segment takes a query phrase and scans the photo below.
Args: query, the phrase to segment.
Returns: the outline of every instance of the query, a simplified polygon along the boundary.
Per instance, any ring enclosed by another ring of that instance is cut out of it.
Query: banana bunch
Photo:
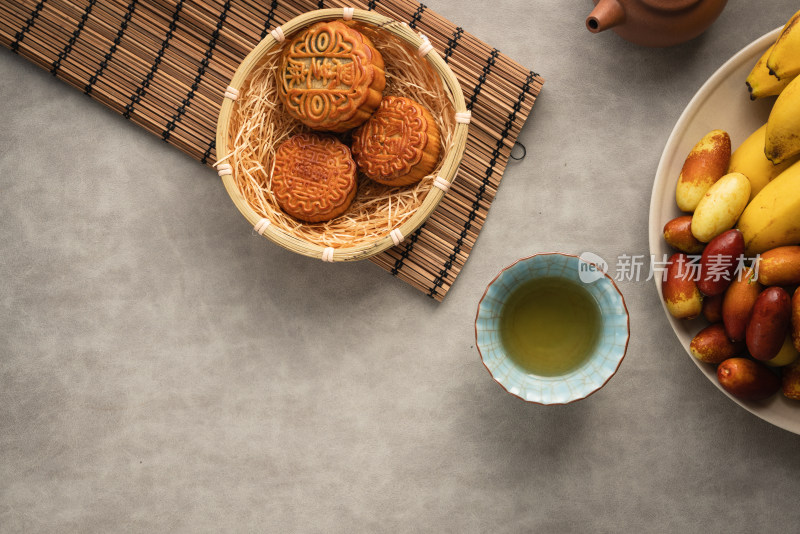
[[[772,44],[759,59],[751,71],[746,80],[746,85],[750,94],[750,99],[753,100],[766,97],[779,95],[793,79],[785,76],[781,80],[769,72],[771,70],[767,67],[767,63],[776,45]]]
[[[766,127],[765,148],[765,156],[774,164],[779,164],[800,153],[800,77],[796,77],[781,93],[773,105]],[[798,59],[800,62],[800,45],[798,51]]]
[[[786,23],[776,41],[755,64],[746,81],[752,99],[777,95],[766,123],[750,135],[731,155],[728,172],[741,172],[751,181],[750,199],[737,224],[744,237],[748,254],[758,254],[778,246],[800,244],[800,10]]]
[[[746,206],[738,221],[738,228],[743,234],[747,255],[761,254],[776,247],[800,244],[800,160],[781,173],[764,187]]]
[[[746,82],[752,100],[769,96],[779,96],[774,104],[766,127],[764,152],[767,159],[777,165],[800,153],[800,75],[800,11],[797,11],[784,26],[777,40],[758,60],[748,76]]]
[[[779,95],[782,91],[800,72],[800,35],[794,27],[799,21],[799,11],[785,24],[777,41],[769,47],[757,62],[746,79],[746,84],[749,91],[751,100],[771,96]],[[781,43],[777,52],[774,51],[779,42]]]

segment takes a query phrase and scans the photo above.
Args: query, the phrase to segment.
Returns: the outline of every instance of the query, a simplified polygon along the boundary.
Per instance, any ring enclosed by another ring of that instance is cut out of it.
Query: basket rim
[[[304,13],[277,27],[288,38],[298,30],[316,22],[346,18],[380,27],[390,32],[417,50],[428,42],[427,38],[417,33],[405,23],[371,11],[351,8],[327,8]],[[351,247],[329,248],[303,240],[270,225],[259,233],[271,241],[286,249],[307,256],[333,262],[362,260],[395,246],[396,233],[388,232],[383,237]],[[423,55],[441,79],[457,114],[468,112],[460,84],[449,66],[434,48]],[[452,184],[455,178],[466,147],[468,123],[457,121],[454,128],[452,149],[445,154],[441,169],[437,176]],[[280,42],[269,32],[238,66],[229,84],[230,88],[239,91],[244,83],[263,57]],[[434,211],[445,194],[445,190],[438,187],[432,187],[415,213],[398,228],[403,240],[419,228]],[[230,154],[227,143],[234,99],[229,98],[227,91],[221,106],[216,129],[217,164],[224,161]],[[240,193],[232,174],[219,170],[225,188],[242,215],[255,227],[261,219]]]

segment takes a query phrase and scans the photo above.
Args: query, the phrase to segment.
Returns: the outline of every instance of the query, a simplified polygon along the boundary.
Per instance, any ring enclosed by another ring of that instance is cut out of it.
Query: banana
[[[770,73],[780,79],[791,77],[800,74],[800,10],[791,17],[782,30],[766,63]]]
[[[776,165],[800,152],[800,77],[796,77],[781,93],[773,105],[767,122],[765,142],[765,156]]]
[[[778,78],[770,74],[769,70],[766,65],[767,59],[776,45],[772,44],[756,63],[746,79],[746,84],[752,100],[765,97],[778,95],[788,84],[794,77],[785,77],[779,80]]]
[[[799,160],[766,185],[747,206],[738,221],[738,227],[744,237],[747,256],[758,254],[779,246],[800,244],[800,162]]]
[[[778,165],[773,165],[766,157],[764,151],[766,127],[766,123],[755,131],[732,153],[727,173],[736,172],[744,174],[749,180],[751,184],[750,201],[763,189],[763,187],[800,158],[800,154],[790,158]]]

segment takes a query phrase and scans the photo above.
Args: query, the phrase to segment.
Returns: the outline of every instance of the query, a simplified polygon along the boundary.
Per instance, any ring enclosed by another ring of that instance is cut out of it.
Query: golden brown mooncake
[[[285,213],[306,222],[320,222],[330,220],[346,212],[354,199],[357,188],[356,167],[348,147],[332,136],[306,133],[296,135],[283,142],[276,151],[271,187],[278,204]]]
[[[388,96],[383,98],[380,106],[370,119],[353,133],[352,151],[359,169],[364,175],[377,182],[392,186],[406,185],[418,182],[435,168],[440,152],[440,136],[438,128],[431,114],[420,104],[406,97]]]
[[[284,47],[279,65],[279,95],[288,114],[314,130],[341,132],[357,127],[367,120],[380,104],[385,84],[384,62],[381,55],[374,47],[369,39],[361,33],[339,21],[318,22],[302,31]]]

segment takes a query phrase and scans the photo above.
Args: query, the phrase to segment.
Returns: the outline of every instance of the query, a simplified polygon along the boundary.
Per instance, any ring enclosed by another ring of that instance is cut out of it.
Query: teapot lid
[[[701,0],[639,0],[644,4],[656,10],[669,11],[676,11],[688,8],[700,1]]]

